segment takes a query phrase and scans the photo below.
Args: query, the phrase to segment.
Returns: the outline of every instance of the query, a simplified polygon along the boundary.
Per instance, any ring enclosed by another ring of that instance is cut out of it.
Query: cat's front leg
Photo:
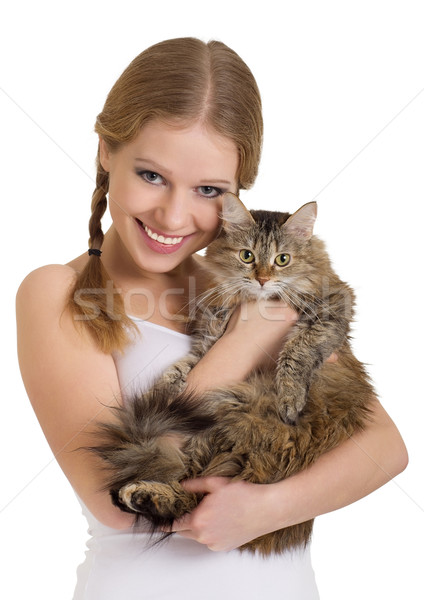
[[[287,341],[277,360],[276,383],[279,399],[279,411],[282,418],[287,424],[295,424],[306,405],[309,389],[317,371],[330,356],[334,352],[339,348],[346,339],[346,330],[336,320],[311,324],[299,322],[296,326],[296,331],[292,338]]]
[[[278,400],[278,410],[283,421],[288,424],[295,424],[298,420],[300,414],[305,407],[313,369],[311,362],[312,355],[307,343],[305,341],[305,331],[301,325],[297,329],[297,334],[287,341],[277,360],[276,376],[275,380]]]
[[[198,504],[200,499],[198,495],[185,490],[178,481],[169,483],[165,483],[150,481],[139,481],[137,482],[128,484],[121,488],[113,497],[114,501],[122,510],[140,515],[150,521],[155,528],[163,526],[170,526],[173,521],[192,511]]]
[[[166,370],[162,376],[160,382],[172,386],[172,390],[177,394],[183,391],[186,385],[186,380],[188,375],[191,370],[213,345],[224,332],[231,312],[220,308],[219,315],[212,312],[204,313],[196,324],[196,332],[192,337],[192,346],[189,354]]]
[[[191,370],[197,363],[201,359],[197,356],[191,353],[168,368],[161,377],[160,383],[171,387],[173,391],[177,394],[183,391],[186,385],[187,376]]]

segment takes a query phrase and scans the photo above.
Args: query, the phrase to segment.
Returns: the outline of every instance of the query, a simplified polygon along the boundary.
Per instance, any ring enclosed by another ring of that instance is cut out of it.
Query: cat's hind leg
[[[174,520],[193,510],[199,503],[199,496],[184,489],[179,482],[164,483],[151,481],[141,481],[128,484],[120,489],[118,494],[120,507],[124,506],[126,511],[138,514],[150,521],[155,528],[162,526],[170,526]]]

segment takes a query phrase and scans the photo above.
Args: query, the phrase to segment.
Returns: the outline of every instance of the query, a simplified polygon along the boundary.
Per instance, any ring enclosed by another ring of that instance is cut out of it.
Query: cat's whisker
[[[297,301],[301,311],[308,317],[312,317],[318,321],[321,321],[320,317],[316,310],[314,310],[314,304],[308,301],[305,297],[300,296],[296,296],[296,301]]]
[[[325,314],[328,318],[334,315],[334,311],[331,310],[329,302],[327,302],[318,296],[301,294],[297,292],[292,288],[279,288],[283,293],[280,295],[281,299],[287,301],[287,299],[302,313],[309,317],[314,317],[318,322],[322,322],[322,318]]]
[[[207,307],[216,299],[220,296],[221,292],[220,288],[216,287],[205,291],[196,299],[196,304],[197,308],[203,308]]]
[[[240,301],[246,301],[257,299],[259,291],[256,287],[252,285],[252,280],[246,277],[242,280],[238,277],[232,277],[218,284],[213,288],[206,291],[197,298],[197,308],[206,311],[218,301],[224,307],[229,305],[234,306],[234,300],[237,295]],[[302,314],[319,322],[322,322],[322,315],[332,316],[333,312],[330,308],[329,303],[317,296],[311,294],[307,295],[299,292],[289,285],[284,285],[284,282],[279,282],[269,290],[269,297],[274,296],[291,305]]]
[[[298,294],[291,288],[280,287],[278,290],[278,294],[281,299],[282,300],[294,306],[299,312],[304,314],[309,317],[313,317],[319,320],[318,314],[314,311],[312,307],[304,298]]]
[[[202,309],[206,309],[219,299],[220,303],[225,306],[228,300],[234,297],[234,295],[240,291],[239,282],[237,278],[233,278],[233,281],[229,280],[219,283],[216,287],[206,291],[197,298],[197,305]]]

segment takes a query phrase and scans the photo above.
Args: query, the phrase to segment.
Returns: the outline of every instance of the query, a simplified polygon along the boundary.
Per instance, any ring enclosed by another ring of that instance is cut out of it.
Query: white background
[[[71,599],[77,565],[83,558],[86,526],[71,488],[54,461],[28,401],[19,375],[15,347],[14,296],[20,282],[30,270],[47,263],[65,263],[85,250],[97,142],[91,130],[112,83],[135,55],[151,44],[166,38],[193,35],[205,40],[220,39],[235,49],[252,68],[264,97],[265,141],[261,173],[253,190],[241,196],[248,206],[292,211],[315,197],[319,204],[318,234],[326,239],[338,273],[356,288],[358,301],[355,347],[358,357],[367,363],[384,405],[401,430],[410,452],[410,467],[394,481],[357,504],[317,519],[313,543],[314,567],[323,600],[424,598],[422,579],[424,518],[422,427],[423,411],[422,372],[422,264],[424,125],[424,47],[422,3],[409,1],[239,1],[75,1],[71,3],[25,0],[3,8],[0,18],[0,162],[2,289],[2,381],[3,397],[0,455],[2,463],[0,504],[1,554],[0,597],[10,599],[30,597],[52,600]]]

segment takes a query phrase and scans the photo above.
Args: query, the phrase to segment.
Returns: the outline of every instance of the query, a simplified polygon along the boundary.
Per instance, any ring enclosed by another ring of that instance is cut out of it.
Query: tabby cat
[[[200,299],[192,327],[193,343],[190,354],[169,369],[153,388],[117,410],[115,423],[99,425],[100,443],[92,449],[101,457],[110,474],[108,485],[113,500],[121,509],[147,519],[155,531],[194,509],[201,500],[201,496],[184,490],[179,481],[200,476],[223,476],[263,484],[277,482],[309,466],[321,455],[364,428],[371,414],[370,405],[375,393],[363,366],[353,355],[349,343],[349,332],[354,300],[352,291],[334,272],[322,241],[312,234],[316,215],[316,202],[310,202],[293,214],[256,210],[248,211],[236,196],[227,193],[223,198],[222,229],[216,240],[206,249],[206,260],[211,278],[210,287]],[[234,308],[241,302],[260,298],[284,300],[297,311],[299,316],[279,354],[274,372],[255,372],[246,381],[225,389],[217,389],[198,395],[184,393],[185,380],[189,371],[223,333]],[[308,543],[312,529],[312,520],[262,536],[241,547],[265,555]],[[338,358],[336,362],[325,361],[335,351]]]

